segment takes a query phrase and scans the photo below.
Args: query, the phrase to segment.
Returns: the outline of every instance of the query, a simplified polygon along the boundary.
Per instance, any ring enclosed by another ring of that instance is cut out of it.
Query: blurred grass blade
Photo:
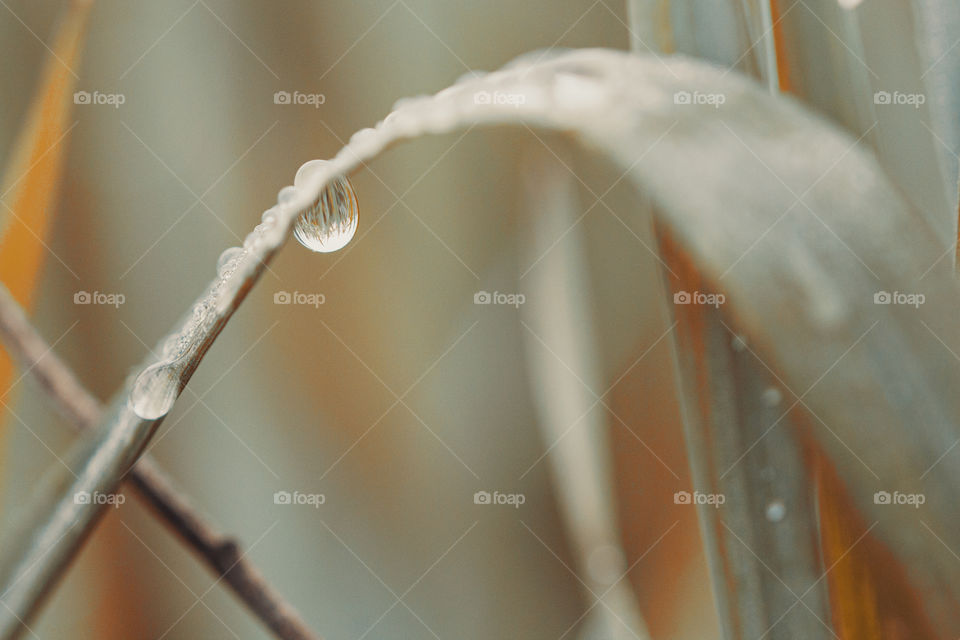
[[[58,576],[79,549],[104,511],[103,505],[92,505],[89,496],[108,495],[116,491],[120,480],[132,466],[160,422],[140,420],[126,405],[126,396],[121,395],[104,414],[104,424],[109,425],[81,438],[65,459],[65,463],[51,469],[34,490],[31,502],[15,527],[3,541],[3,563],[0,567],[0,602],[5,606],[0,611],[0,638],[7,640],[20,637],[27,628],[30,619],[44,598],[52,589]]]
[[[833,639],[826,582],[820,579],[826,569],[818,540],[816,509],[800,411],[786,411],[796,400],[734,330],[735,322],[724,309],[700,304],[675,304],[678,296],[715,291],[666,231],[659,231],[661,255],[677,278],[667,278],[667,300],[677,320],[674,343],[681,411],[695,490],[706,496],[722,496],[721,504],[699,503],[697,507],[724,639],[775,638]]]
[[[916,592],[896,558],[870,531],[870,527],[853,504],[830,462],[816,447],[810,457],[814,469],[816,494],[819,507],[821,542],[825,565],[833,568],[827,575],[832,606],[833,622],[840,640],[858,640],[862,638],[932,640],[942,637],[934,632],[924,614]]]
[[[613,640],[648,639],[649,635],[628,577],[628,567],[618,531],[607,411],[592,410],[599,404],[608,407],[605,397],[595,395],[604,387],[597,358],[596,340],[582,226],[575,225],[580,208],[567,160],[554,158],[553,153],[538,144],[528,150],[525,175],[525,201],[530,227],[525,248],[529,264],[543,258],[526,276],[529,299],[519,310],[525,331],[523,336],[533,397],[544,441],[548,444],[553,483],[588,607],[602,599],[606,606],[594,606],[580,625],[579,638],[603,637]],[[563,250],[550,251],[558,237],[564,238]]]
[[[680,53],[709,60],[758,78],[772,90],[779,87],[777,60],[774,43],[772,10],[769,0],[630,0],[628,6],[631,23],[631,42],[633,51],[644,52]]]
[[[44,66],[37,92],[15,144],[0,184],[0,279],[23,307],[30,309],[47,248],[46,240],[60,184],[66,147],[65,140],[73,126],[68,124],[72,105],[75,76],[73,69],[78,66],[91,4],[90,0],[72,0],[61,20]],[[6,393],[11,382],[14,364],[6,352],[0,349],[0,393]],[[0,418],[0,458],[5,456],[5,421]]]
[[[78,64],[91,2],[73,1],[58,28],[52,51],[46,61],[38,93],[31,106],[4,174],[0,195],[3,204],[0,215],[0,277],[21,305],[30,301],[46,249],[45,240],[50,222],[50,213],[58,194],[66,148],[65,139],[72,127],[68,125],[72,105],[75,76],[72,69]]]
[[[929,1],[915,3],[890,1],[863,2],[854,9],[845,9],[835,0],[809,0],[795,5],[791,0],[775,0],[783,18],[779,25],[792,93],[849,130],[856,137],[863,135],[874,148],[887,172],[943,239],[946,246],[955,242],[958,178],[956,153],[960,138],[960,127],[956,123],[956,108],[959,102],[957,74],[960,62],[952,48],[956,43],[955,31],[942,32],[946,26],[960,24],[960,4]]]
[[[812,489],[812,474],[801,437],[800,416],[783,414],[793,400],[763,362],[733,334],[736,324],[729,314],[701,305],[673,305],[673,296],[696,292],[716,292],[664,229],[659,231],[659,250],[673,278],[665,276],[668,302],[678,327],[672,335],[682,418],[695,491],[703,495],[723,496],[724,505],[699,504],[697,510],[722,631],[725,638],[832,638],[827,583],[818,579],[825,569],[817,534],[817,516]],[[671,23],[678,50],[750,74],[775,94],[781,90],[770,0],[727,0],[720,2],[671,2]],[[797,608],[797,594],[802,594],[803,607]]]

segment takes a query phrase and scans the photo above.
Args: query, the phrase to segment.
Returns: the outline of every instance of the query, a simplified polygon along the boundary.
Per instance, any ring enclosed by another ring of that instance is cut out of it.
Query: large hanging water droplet
[[[179,388],[179,382],[177,372],[173,364],[165,361],[154,364],[141,372],[135,380],[131,389],[129,401],[132,409],[141,419],[152,420],[157,419],[165,415],[171,410],[176,400]]]
[[[358,225],[359,211],[358,203],[354,189],[345,176],[339,176],[321,192],[316,202],[298,218],[294,230],[294,235],[301,244],[312,251],[325,253],[337,251],[349,243],[355,234]],[[301,187],[317,169],[327,161],[314,160],[302,165],[295,178],[295,186]]]

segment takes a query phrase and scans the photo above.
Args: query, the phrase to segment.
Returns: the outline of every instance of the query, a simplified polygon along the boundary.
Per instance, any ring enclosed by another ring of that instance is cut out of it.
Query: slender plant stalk
[[[311,640],[319,638],[307,626],[293,606],[288,603],[244,554],[236,539],[223,533],[197,510],[169,476],[151,456],[145,454],[129,472],[129,480],[139,496],[149,504],[155,512],[204,562],[216,575],[220,576],[257,617],[282,640]],[[25,313],[4,285],[0,282],[0,338],[9,352],[36,381],[75,430],[84,431],[97,425],[103,414],[103,409],[95,397],[83,387],[67,364],[62,361],[28,320]]]

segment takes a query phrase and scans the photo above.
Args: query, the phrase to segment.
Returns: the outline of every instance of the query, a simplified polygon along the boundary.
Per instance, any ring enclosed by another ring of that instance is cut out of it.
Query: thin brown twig
[[[150,456],[144,455],[129,473],[130,481],[136,491],[166,523],[237,595],[258,618],[282,640],[319,640],[318,636],[310,630],[297,612],[246,557],[235,539],[218,531],[189,501],[157,463]],[[69,367],[57,355],[29,321],[23,310],[4,285],[0,282],[0,338],[8,351],[40,385],[73,427],[82,432],[99,424],[103,411],[102,404],[83,387]]]

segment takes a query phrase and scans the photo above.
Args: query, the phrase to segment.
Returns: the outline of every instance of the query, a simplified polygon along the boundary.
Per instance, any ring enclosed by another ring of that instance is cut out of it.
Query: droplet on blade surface
[[[169,412],[176,400],[178,389],[178,379],[173,366],[170,362],[161,362],[153,365],[141,372],[134,382],[130,392],[129,402],[132,409],[141,419],[152,420],[157,419]]]
[[[773,522],[779,522],[783,520],[786,514],[786,506],[782,500],[777,499],[770,502],[765,509],[765,514],[768,521]]]
[[[299,217],[294,228],[294,237],[305,247],[315,252],[327,253],[336,251],[348,244],[355,234],[358,225],[359,213],[358,203],[354,189],[346,177],[338,176],[335,180],[322,190],[316,202]],[[302,165],[295,178],[295,186],[300,187],[327,161],[314,160]]]

